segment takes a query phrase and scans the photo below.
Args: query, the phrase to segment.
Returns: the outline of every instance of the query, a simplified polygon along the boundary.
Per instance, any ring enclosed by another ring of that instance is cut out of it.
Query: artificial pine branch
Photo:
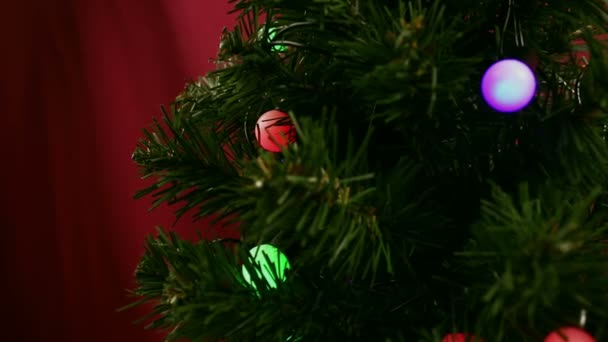
[[[487,1],[233,0],[239,20],[236,28],[224,31],[216,70],[186,87],[160,122],[145,134],[133,156],[145,176],[155,182],[137,196],[152,194],[155,203],[181,204],[176,216],[191,212],[195,218],[209,216],[239,220],[241,239],[234,247],[218,241],[191,243],[163,233],[149,240],[137,274],[139,296],[157,302],[151,327],[170,329],[171,339],[246,341],[438,341],[449,331],[467,331],[491,341],[539,341],[551,330],[576,322],[583,308],[591,316],[587,327],[600,339],[606,337],[608,300],[605,293],[606,186],[608,181],[608,147],[605,142],[607,48],[592,37],[606,32],[606,11],[603,0],[559,1],[491,0]],[[516,114],[501,115],[485,104],[479,93],[479,80],[489,63],[508,56],[533,64],[539,90],[534,102]],[[260,150],[254,134],[257,118],[271,108],[289,112],[299,140],[275,154]],[[283,250],[293,265],[278,288],[271,288],[256,273],[260,266],[246,256],[249,248],[268,242]],[[592,59],[584,68],[571,55],[573,39],[585,39]],[[254,275],[255,290],[242,278],[241,266]]]
[[[608,317],[607,305],[608,297],[604,290],[608,284],[605,274],[605,266],[608,261],[603,241],[607,236],[606,215],[591,215],[589,208],[600,193],[599,189],[585,195],[559,190],[551,183],[533,195],[525,184],[520,189],[516,199],[496,187],[493,191],[493,200],[487,200],[482,203],[481,219],[473,227],[472,242],[461,254],[469,265],[462,275],[477,279],[466,294],[467,302],[474,308],[476,299],[485,319],[480,323],[486,335],[490,332],[507,340],[524,339],[537,326],[555,321],[576,322],[582,309],[586,310],[600,322]]]

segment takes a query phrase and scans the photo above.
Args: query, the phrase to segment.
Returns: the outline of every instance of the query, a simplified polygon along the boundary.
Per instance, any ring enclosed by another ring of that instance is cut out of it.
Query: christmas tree
[[[214,225],[237,224],[241,239],[187,240],[161,229],[146,241],[146,250],[136,271],[138,303],[155,303],[148,319],[150,328],[164,330],[169,340],[214,341],[468,341],[608,341],[608,244],[607,223],[608,147],[605,140],[608,104],[608,61],[604,42],[608,17],[604,0],[412,0],[232,0],[239,20],[235,28],[223,31],[216,70],[189,84],[145,135],[132,156],[145,177],[154,181],[136,197],[153,196],[155,206],[165,203],[175,205],[178,219],[214,218]]]

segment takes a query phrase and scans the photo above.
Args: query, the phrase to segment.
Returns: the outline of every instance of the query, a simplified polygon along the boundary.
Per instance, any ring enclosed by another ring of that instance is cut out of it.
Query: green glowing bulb
[[[264,244],[253,248],[249,252],[253,260],[259,267],[258,274],[259,278],[264,279],[272,289],[277,287],[277,280],[282,281],[286,280],[285,271],[291,268],[290,264],[286,256],[274,246],[268,244]],[[256,288],[256,286],[244,264],[241,271],[245,280],[245,281]]]
[[[268,32],[268,38],[269,42],[271,42],[275,40],[277,32],[278,29],[275,27],[271,28],[270,28]],[[272,51],[277,52],[286,52],[288,49],[288,47],[284,45],[275,45],[272,47]]]

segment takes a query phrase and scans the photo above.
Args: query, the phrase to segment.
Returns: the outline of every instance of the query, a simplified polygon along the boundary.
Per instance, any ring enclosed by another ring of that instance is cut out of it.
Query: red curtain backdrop
[[[143,326],[131,324],[143,310],[117,313],[116,309],[130,302],[125,290],[134,287],[133,271],[142,252],[144,239],[158,224],[169,228],[173,222],[172,208],[163,208],[148,214],[149,200],[133,201],[132,195],[144,185],[130,158],[142,130],[160,113],[159,106],[170,102],[189,80],[214,67],[207,61],[216,54],[222,27],[233,25],[235,19],[227,14],[230,8],[227,0],[153,0],[139,1],[117,0],[28,0],[9,2],[3,5],[0,35],[3,50],[0,56],[0,97],[3,119],[0,128],[0,147],[2,154],[0,173],[1,281],[3,302],[2,341],[46,341],[79,342],[162,341],[162,335],[143,331]],[[206,222],[189,223],[187,219],[175,229],[189,237]]]

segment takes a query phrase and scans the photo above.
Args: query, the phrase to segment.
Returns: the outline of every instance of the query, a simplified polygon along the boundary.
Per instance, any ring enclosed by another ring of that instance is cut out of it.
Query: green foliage
[[[136,272],[138,303],[155,302],[150,328],[167,329],[168,339],[200,341],[439,341],[449,331],[470,331],[489,341],[540,341],[550,331],[566,324],[577,324],[582,309],[589,315],[587,328],[600,340],[608,335],[606,227],[608,148],[605,142],[608,89],[608,56],[605,45],[593,37],[606,32],[607,15],[603,0],[555,1],[488,0],[414,0],[233,0],[239,20],[234,30],[224,30],[216,70],[188,85],[162,117],[144,135],[132,157],[152,183],[135,197],[153,196],[153,205],[176,204],[176,216],[215,217],[218,223],[239,222],[240,241],[189,242],[163,232],[147,240],[146,251]],[[506,115],[493,112],[479,96],[480,76],[491,63],[504,56],[535,61],[539,92],[534,102],[517,114]],[[297,130],[297,141],[276,155],[259,149],[253,133],[259,115],[272,108],[288,112]],[[282,250],[292,263],[286,279],[275,290],[257,276],[254,289],[243,280],[241,266],[256,278],[256,266],[247,255],[249,248],[268,242]],[[585,39],[591,62],[582,70],[571,56],[573,39]]]
[[[581,308],[585,308],[591,316],[605,322],[608,312],[607,308],[594,304],[606,302],[608,295],[604,290],[608,285],[605,269],[608,259],[605,244],[601,242],[606,236],[606,213],[592,215],[590,209],[600,191],[585,196],[572,192],[565,192],[551,184],[541,190],[539,196],[534,198],[525,184],[521,186],[516,199],[497,188],[493,188],[493,200],[483,200],[480,220],[473,226],[471,243],[460,255],[465,257],[466,269],[462,274],[475,279],[469,289],[479,301],[481,313],[479,323],[486,335],[493,333],[497,340],[525,340],[530,338],[530,329],[545,325],[556,325],[577,322]],[[541,340],[543,336],[537,335],[536,339]]]

